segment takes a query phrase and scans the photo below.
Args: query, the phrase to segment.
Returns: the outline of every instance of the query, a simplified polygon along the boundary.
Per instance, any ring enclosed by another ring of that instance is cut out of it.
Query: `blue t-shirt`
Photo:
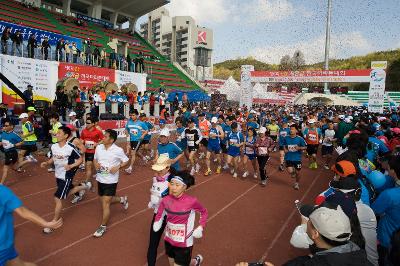
[[[158,153],[159,155],[164,154],[168,154],[168,156],[170,159],[174,159],[179,156],[182,152],[181,148],[180,148],[174,143],[170,142],[166,144],[163,144],[159,143],[157,147]],[[179,162],[176,162],[170,166],[173,167],[178,171],[180,170]]]
[[[218,137],[212,138],[213,134],[215,136],[220,134],[219,130],[216,128],[211,127],[209,131],[208,147],[209,146],[220,146],[220,137]]]
[[[14,210],[22,206],[23,205],[21,201],[10,189],[3,185],[0,185],[0,244],[0,251],[10,248],[14,245],[14,227],[13,222],[14,224],[13,214]]]
[[[3,131],[0,135],[0,140],[1,142],[5,152],[8,151],[15,150],[15,145],[14,147],[10,147],[22,141],[22,138],[14,132],[13,131],[9,132],[7,132]]]
[[[290,136],[286,136],[284,140],[284,145],[288,150],[285,155],[285,160],[288,161],[301,162],[302,152],[301,150],[296,150],[296,147],[304,147],[306,146],[306,142],[305,141],[302,137],[298,136],[297,136],[293,138]]]
[[[148,121],[143,122],[146,124],[147,128],[148,131],[149,129],[149,131],[153,129],[154,127],[152,123]],[[144,140],[150,140],[152,136],[152,135],[148,133],[144,138]]]
[[[178,128],[178,127],[176,128],[177,134],[177,138],[175,144],[176,142],[177,146],[183,150],[186,149],[187,145],[187,141],[185,136],[185,138],[182,138],[182,133],[184,132],[185,128],[183,127]]]
[[[141,139],[143,130],[148,130],[147,127],[147,125],[143,122],[138,120],[134,121],[131,119],[130,118],[126,125],[125,129],[129,132],[130,137],[130,141],[138,141]]]
[[[226,144],[229,137],[229,135],[232,131],[231,127],[225,123],[224,123],[222,124],[221,125],[221,126],[224,132],[224,140],[223,138],[222,143]]]
[[[228,135],[229,145],[228,150],[228,154],[236,155],[240,154],[240,148],[233,145],[238,144],[245,142],[244,141],[244,137],[242,133],[240,132],[233,132],[233,131]]]
[[[258,123],[257,123],[253,121],[249,122],[247,122],[247,128],[249,128],[258,129],[259,127]]]
[[[279,146],[284,146],[285,141],[285,137],[290,135],[290,128],[280,128],[279,131],[279,138],[278,143],[279,141]]]
[[[379,215],[380,219],[378,223],[377,237],[381,245],[389,249],[391,241],[391,237],[396,230],[400,228],[400,188],[392,188],[384,190],[372,204],[371,207],[377,216]]]
[[[370,160],[372,162],[376,162],[376,160],[379,154],[383,154],[389,152],[388,148],[386,146],[382,141],[377,138],[373,136],[371,137],[369,137],[369,142],[367,146],[367,151],[366,158]]]

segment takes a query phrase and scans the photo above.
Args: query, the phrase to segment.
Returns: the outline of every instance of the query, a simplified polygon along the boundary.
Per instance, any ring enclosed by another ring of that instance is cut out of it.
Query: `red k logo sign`
[[[198,34],[198,42],[201,43],[206,43],[206,32],[204,31],[199,31]]]

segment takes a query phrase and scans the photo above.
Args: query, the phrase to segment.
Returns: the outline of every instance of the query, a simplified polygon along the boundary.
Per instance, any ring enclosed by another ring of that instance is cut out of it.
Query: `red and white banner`
[[[115,82],[115,70],[111,69],[88,66],[74,64],[64,63],[60,63],[59,67],[58,76],[59,79],[69,78],[73,78],[77,79],[82,87],[92,87],[97,84],[104,81]]]
[[[251,71],[251,82],[278,82],[282,83],[293,82],[297,83],[306,82],[330,82],[334,83],[343,82],[370,82],[370,69],[364,69],[360,70],[321,70],[299,71]]]

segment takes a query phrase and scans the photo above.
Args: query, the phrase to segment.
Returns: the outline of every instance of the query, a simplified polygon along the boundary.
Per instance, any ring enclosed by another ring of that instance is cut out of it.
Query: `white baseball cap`
[[[351,228],[350,221],[347,215],[345,214],[340,205],[335,209],[324,207],[318,207],[308,216],[312,224],[319,233],[325,237],[331,240],[341,242],[348,241],[351,236]]]
[[[259,128],[258,133],[266,133],[267,131],[268,130],[264,127],[260,127],[260,130]]]
[[[69,117],[76,116],[77,115],[76,112],[73,111],[69,113]]]
[[[316,122],[315,119],[309,119],[308,122],[310,124],[314,124]]]
[[[30,116],[26,113],[21,113],[19,117],[19,119],[26,118],[27,118]]]
[[[168,129],[166,128],[162,129],[160,132],[160,136],[164,136],[169,137],[170,135],[170,133]]]
[[[217,123],[218,122],[218,118],[216,117],[212,117],[211,122],[212,123]]]

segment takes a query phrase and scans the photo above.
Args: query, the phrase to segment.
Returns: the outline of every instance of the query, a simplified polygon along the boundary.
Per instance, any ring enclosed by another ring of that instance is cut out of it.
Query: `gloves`
[[[203,235],[202,234],[203,230],[202,226],[199,226],[193,231],[192,236],[195,238],[202,238]]]

